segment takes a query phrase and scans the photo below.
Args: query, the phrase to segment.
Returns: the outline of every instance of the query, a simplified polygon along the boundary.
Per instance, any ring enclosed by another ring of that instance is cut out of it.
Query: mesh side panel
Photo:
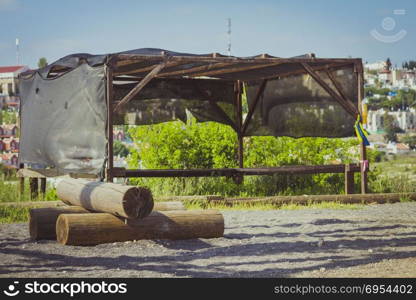
[[[354,118],[343,109],[313,78],[308,75],[299,75],[268,81],[263,96],[259,101],[245,135],[258,136],[270,135],[279,136],[304,137],[304,136],[315,137],[345,137],[354,135]],[[343,92],[357,106],[357,87],[355,75],[352,69],[344,69],[333,72],[335,77],[342,87]],[[253,102],[260,83],[253,83],[248,86],[247,95],[249,107]],[[330,87],[335,88],[325,72],[319,72],[318,73]]]
[[[141,92],[130,101],[121,112],[114,113],[114,124],[119,125],[125,124],[136,125],[142,125],[155,124],[179,119],[186,122],[186,109],[200,122],[213,121],[228,125],[234,126],[235,118],[235,112],[233,104],[234,97],[234,83],[209,79],[183,79],[179,80],[175,79],[156,79],[144,87]],[[123,85],[116,85],[114,89],[116,101],[121,100],[131,89],[135,85],[129,84]]]

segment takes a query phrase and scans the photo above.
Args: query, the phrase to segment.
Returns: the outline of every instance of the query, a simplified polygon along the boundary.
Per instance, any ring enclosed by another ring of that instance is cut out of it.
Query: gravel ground
[[[399,203],[395,204],[371,205],[359,210],[337,210],[315,209],[260,211],[223,211],[225,222],[224,238],[177,241],[147,240],[141,241],[98,245],[93,247],[63,246],[53,241],[34,242],[29,240],[27,224],[12,224],[0,225],[0,277],[338,277],[342,276],[375,277],[405,276],[416,278],[416,203]]]

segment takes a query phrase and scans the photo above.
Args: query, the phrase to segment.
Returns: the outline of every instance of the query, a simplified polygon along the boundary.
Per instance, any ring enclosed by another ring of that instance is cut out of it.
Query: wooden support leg
[[[360,147],[361,169],[360,173],[361,175],[361,193],[364,194],[368,193],[368,181],[367,174],[369,166],[368,164],[366,152],[366,146],[362,143]]]
[[[46,190],[46,178],[40,178],[40,186],[41,184],[40,191],[43,199],[45,198]]]
[[[31,200],[33,200],[37,199],[38,195],[38,178],[31,178],[29,179],[30,187],[30,196]]]
[[[353,194],[354,192],[354,171],[353,173],[350,169],[350,165],[346,163],[345,168],[345,194]]]
[[[23,197],[24,193],[24,189],[25,179],[24,177],[20,177],[19,180],[19,191],[20,197]]]

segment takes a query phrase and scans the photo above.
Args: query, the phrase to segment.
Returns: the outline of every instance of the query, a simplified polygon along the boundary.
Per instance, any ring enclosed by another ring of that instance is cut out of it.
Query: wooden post
[[[239,168],[243,168],[244,166],[244,153],[243,144],[242,123],[242,83],[239,79],[237,82],[236,104],[236,120],[237,126],[238,132],[237,130],[238,142],[238,164]]]
[[[366,147],[363,141],[360,145],[360,162],[361,172],[360,170],[361,178],[361,193],[365,195],[368,191],[368,181],[367,174],[369,166],[368,161],[367,163]],[[362,109],[363,91],[364,93],[363,86],[363,78],[362,67],[360,66],[357,71],[358,94],[358,101],[359,111],[362,116]]]
[[[23,197],[24,191],[24,187],[25,179],[22,175],[20,178],[19,176],[19,191],[20,197]],[[24,168],[24,164],[20,163],[22,164],[19,164],[19,169],[23,169]]]
[[[354,173],[355,172],[351,171],[350,164],[346,164],[345,167],[345,194],[353,194],[354,192]]]
[[[38,198],[38,178],[31,177],[30,179],[29,177],[30,191],[30,198],[33,200]]]
[[[40,178],[40,191],[42,195],[42,198],[44,198],[46,193],[46,178]]]
[[[113,182],[113,177],[112,173],[113,165],[113,122],[112,118],[113,112],[113,73],[111,65],[107,64],[105,68],[106,72],[106,83],[107,117],[107,136],[108,140],[107,145],[107,159],[106,178],[107,182]]]
[[[243,144],[242,121],[242,83],[240,80],[236,80],[235,89],[236,94],[235,101],[236,124],[237,144],[237,163],[239,168],[244,168],[244,153]],[[235,184],[241,184],[244,179],[243,175],[238,174],[233,177]]]

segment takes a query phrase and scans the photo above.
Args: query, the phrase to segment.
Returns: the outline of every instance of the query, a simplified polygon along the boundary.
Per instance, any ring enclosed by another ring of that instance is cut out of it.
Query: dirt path
[[[0,277],[165,277],[346,277],[416,277],[416,203],[398,203],[396,204],[372,205],[359,210],[325,210],[321,209],[258,211],[224,211],[226,227],[224,237],[210,240],[205,239],[182,241],[143,241],[108,244],[90,247],[63,246],[51,241],[33,242],[28,239],[27,224],[0,225]]]

